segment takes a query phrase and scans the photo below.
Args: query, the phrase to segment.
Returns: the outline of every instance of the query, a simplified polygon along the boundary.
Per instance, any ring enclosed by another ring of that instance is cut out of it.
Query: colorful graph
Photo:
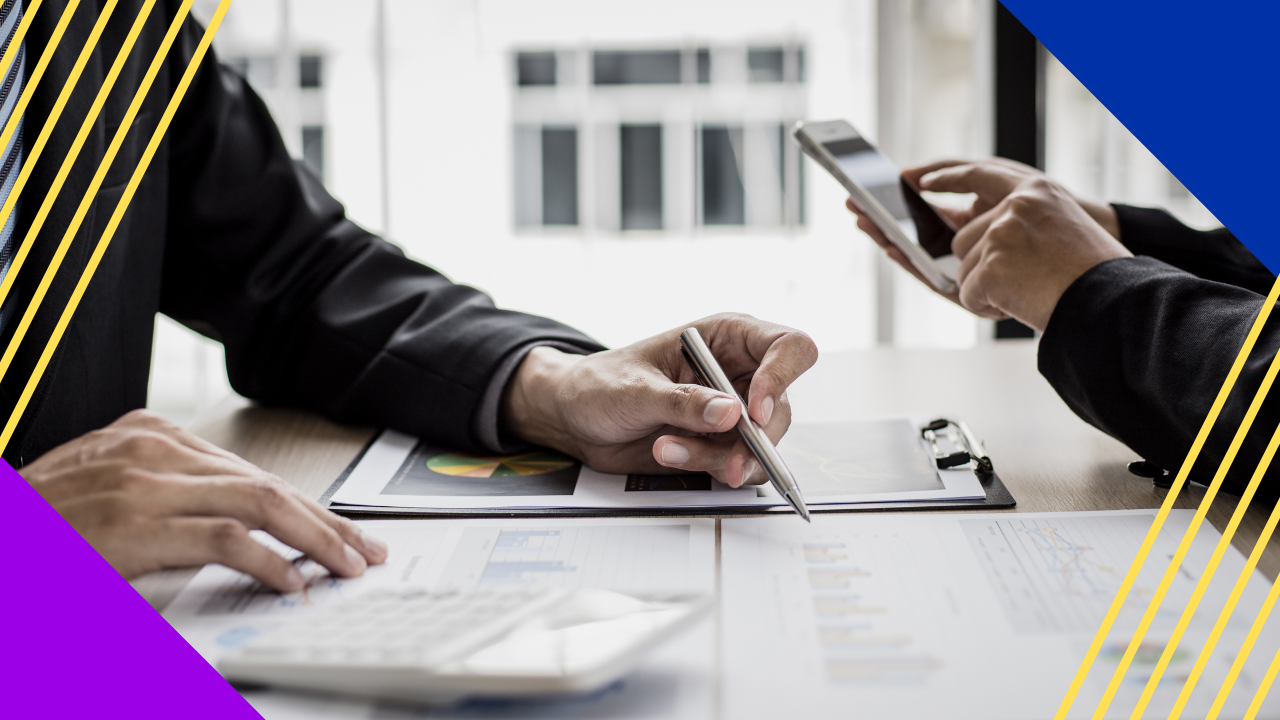
[[[1031,541],[1031,546],[1040,554],[1044,572],[1054,577],[1061,583],[1060,590],[1070,595],[1112,597],[1126,568],[1118,569],[1108,562],[1100,561],[1093,547],[1079,544],[1070,539],[1057,527],[1046,526],[1021,528],[1016,531],[1025,534]]]
[[[959,522],[977,559],[1017,633],[1094,632],[1107,610],[1150,523],[1150,517],[1136,515],[1116,517],[1068,517],[965,520]],[[1150,587],[1140,577],[1131,590],[1131,601],[1122,612],[1126,618],[1135,611],[1130,607],[1150,595]],[[1177,617],[1177,609],[1161,609],[1156,618]],[[1177,589],[1190,591],[1187,579],[1179,575]],[[1146,607],[1135,608],[1139,616]]]
[[[410,453],[381,494],[386,495],[439,496],[479,496],[530,497],[574,494],[581,465],[578,461],[554,451],[542,449],[517,454],[488,456],[468,454],[436,447],[422,441]]]
[[[458,453],[447,453],[434,456],[427,460],[426,466],[435,472],[446,475],[484,478],[540,475],[572,467],[575,463],[571,458],[551,451],[535,451],[516,455],[487,457]]]

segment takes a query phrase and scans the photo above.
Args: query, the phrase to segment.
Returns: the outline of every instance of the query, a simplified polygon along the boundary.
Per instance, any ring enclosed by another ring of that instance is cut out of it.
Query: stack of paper
[[[330,500],[334,509],[476,510],[481,511],[544,508],[608,509],[615,508],[731,508],[784,506],[785,502],[768,486],[732,489],[706,475],[620,475],[601,473],[557,452],[540,450],[489,457],[458,453],[394,431],[384,431],[364,452]],[[921,418],[892,419],[794,426],[778,447],[811,506],[890,502],[983,499],[984,491],[972,468],[936,470],[932,450],[920,436]]]

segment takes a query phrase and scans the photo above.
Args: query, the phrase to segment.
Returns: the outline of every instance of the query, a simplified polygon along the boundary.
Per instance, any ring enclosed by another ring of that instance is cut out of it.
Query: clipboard
[[[380,433],[375,433],[318,500],[320,505],[338,514],[352,518],[452,518],[463,517],[486,518],[553,517],[661,517],[770,515],[775,513],[790,514],[795,511],[785,505],[769,507],[735,505],[674,507],[548,508],[418,508],[333,505],[332,499],[379,437]],[[1014,508],[1016,501],[995,470],[981,443],[976,441],[965,423],[939,419],[924,426],[920,431],[945,432],[969,454],[976,467],[990,469],[976,473],[985,494],[984,498],[854,503],[846,504],[809,504],[808,509],[813,513],[957,510],[990,510]],[[935,461],[940,468],[954,467],[959,459],[955,453],[939,453],[935,447]]]

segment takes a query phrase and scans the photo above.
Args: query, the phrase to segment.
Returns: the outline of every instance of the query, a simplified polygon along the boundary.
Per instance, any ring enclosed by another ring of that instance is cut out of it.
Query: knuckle
[[[1034,175],[1029,177],[1026,183],[1030,189],[1039,193],[1051,193],[1055,191],[1058,186],[1045,176],[1041,175]]]
[[[345,550],[346,543],[342,536],[336,531],[326,526],[322,529],[322,543],[324,551],[328,554],[338,557],[342,557]]]
[[[817,345],[810,335],[802,331],[797,331],[794,331],[794,337],[801,354],[802,359],[810,366],[817,362],[819,355],[819,350]]]
[[[165,426],[169,423],[155,413],[144,408],[140,408],[131,411],[120,417],[116,422],[124,424],[145,426],[150,427]]]
[[[1012,239],[1020,224],[1016,214],[1001,216],[991,223],[983,239],[988,252],[998,248]]]
[[[259,509],[265,516],[277,513],[284,509],[288,504],[290,499],[289,494],[281,482],[268,477],[263,477],[251,481],[250,485]]]
[[[1037,207],[1040,201],[1033,193],[1035,188],[1027,188],[1029,189],[1019,190],[1009,195],[1008,200],[1008,204],[1011,211],[1015,214],[1024,214],[1033,210]]]
[[[237,520],[229,519],[219,519],[212,521],[208,531],[208,540],[210,547],[218,557],[227,557],[236,553],[242,546],[243,542],[249,539],[247,528]]]
[[[313,557],[331,559],[344,557],[346,541],[336,530],[325,525],[321,524],[313,539],[309,540],[305,548],[299,547]]]
[[[116,442],[116,449],[123,454],[133,456],[148,456],[163,452],[174,447],[174,441],[158,433],[150,431],[138,431],[127,433]]]
[[[672,386],[670,393],[668,395],[668,401],[673,411],[679,412],[691,406],[696,398],[697,390],[694,386],[677,384]]]
[[[351,521],[345,518],[338,516],[327,510],[322,510],[326,517],[329,517],[335,526],[334,531],[344,539],[348,537],[358,537],[360,532],[356,525]]]

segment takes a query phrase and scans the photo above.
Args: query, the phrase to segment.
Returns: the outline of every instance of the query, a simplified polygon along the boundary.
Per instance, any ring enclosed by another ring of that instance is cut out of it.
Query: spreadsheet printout
[[[723,519],[721,545],[725,717],[748,719],[790,715],[814,718],[846,717],[851,707],[862,717],[1031,719],[1053,718],[1155,515],[1155,510],[1121,512],[816,516],[811,527],[787,517]],[[1071,717],[1091,717],[1194,513],[1190,510],[1172,510],[1072,709]],[[1107,717],[1129,717],[1220,536],[1208,522],[1204,522],[1110,706]],[[1144,715],[1166,718],[1246,560],[1233,547],[1226,552]],[[1271,585],[1255,572],[1201,677],[1182,717],[1202,717],[1213,700]],[[1275,619],[1263,631],[1228,700],[1223,718],[1243,715],[1280,641]],[[1260,717],[1275,717],[1280,702],[1265,702]]]

